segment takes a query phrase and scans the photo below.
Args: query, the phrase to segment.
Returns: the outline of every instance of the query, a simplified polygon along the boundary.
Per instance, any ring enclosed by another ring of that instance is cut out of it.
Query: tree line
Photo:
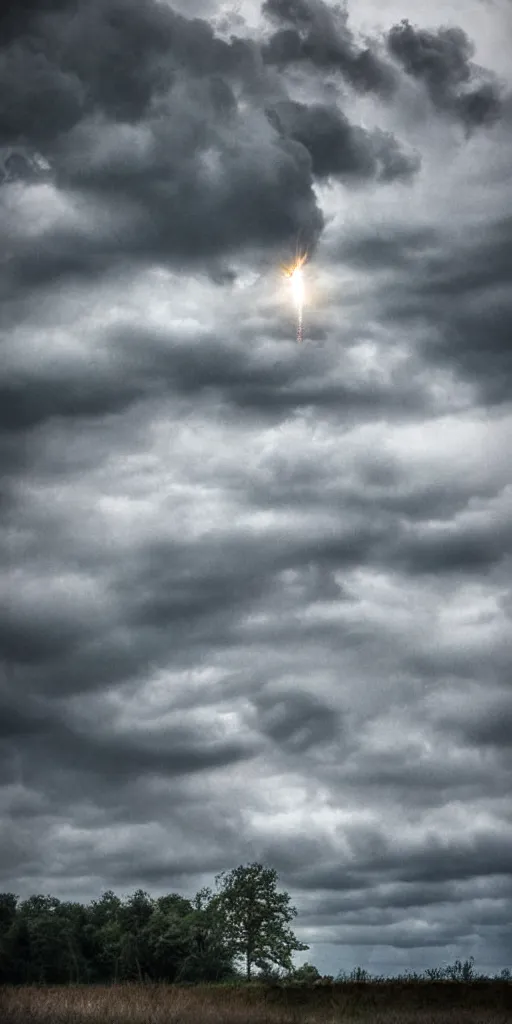
[[[141,888],[122,900],[111,889],[86,905],[73,901],[62,901],[50,895],[34,895],[20,902],[14,893],[0,893],[0,984],[69,984],[130,982],[206,983],[251,980],[255,972],[261,980],[274,981],[281,978],[301,983],[328,983],[335,980],[330,976],[323,977],[312,963],[293,968],[292,953],[310,948],[297,940],[289,925],[297,913],[287,892],[277,892],[277,871],[255,862],[215,876],[216,892],[205,886],[190,900],[174,892],[154,899]],[[477,977],[473,957],[446,967],[426,970],[423,975],[407,975],[408,980],[448,981],[472,981]],[[370,982],[389,980],[374,977],[358,966],[349,975],[341,971],[335,981]],[[505,969],[499,976],[504,982],[512,979],[511,970]]]
[[[216,876],[216,892],[205,886],[190,900],[174,892],[154,899],[141,888],[122,900],[110,889],[88,904],[60,900],[50,895],[34,895],[20,902],[14,893],[0,894],[0,984],[112,983],[124,981],[209,982],[234,980],[243,973],[249,981],[256,969],[268,977],[276,970],[292,971],[292,952],[310,948],[298,941],[288,926],[297,913],[287,892],[277,892],[277,874],[274,870],[254,862]]]

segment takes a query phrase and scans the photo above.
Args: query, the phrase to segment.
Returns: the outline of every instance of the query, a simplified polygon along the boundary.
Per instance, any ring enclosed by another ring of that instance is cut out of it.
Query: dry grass
[[[189,988],[166,985],[139,985],[5,988],[0,992],[0,1021],[4,1024],[353,1024],[477,1024],[510,1024],[512,1020],[512,993],[510,987],[489,985],[484,988],[460,985],[444,987],[431,983],[423,985],[334,985],[327,989],[303,989],[292,991],[258,987],[252,989],[200,986]]]

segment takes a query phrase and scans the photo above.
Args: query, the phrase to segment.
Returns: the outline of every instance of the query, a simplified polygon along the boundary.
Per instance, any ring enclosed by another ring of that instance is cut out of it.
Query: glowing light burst
[[[285,276],[290,280],[294,300],[297,312],[297,340],[300,344],[303,339],[303,318],[304,296],[304,280],[303,267],[307,259],[307,252],[297,256],[293,264],[288,267],[284,267]]]

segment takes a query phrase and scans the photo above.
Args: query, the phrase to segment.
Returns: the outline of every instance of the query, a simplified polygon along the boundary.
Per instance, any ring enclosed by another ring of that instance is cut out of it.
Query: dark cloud
[[[467,733],[469,739],[476,745],[487,745],[505,748],[512,746],[512,701],[510,698],[496,708],[492,708],[486,711],[484,718],[472,724]]]
[[[312,380],[307,365],[298,364],[292,351],[271,360],[256,355],[246,348],[234,349],[227,339],[220,339],[211,333],[199,346],[174,333],[152,331],[127,325],[103,333],[103,355],[93,361],[66,357],[38,373],[13,368],[0,388],[0,427],[6,436],[22,435],[45,423],[57,420],[93,420],[103,416],[114,416],[136,404],[162,400],[171,395],[185,402],[208,404],[213,399],[221,399],[227,409],[248,419],[274,423],[295,412],[309,408],[336,410],[349,419],[360,409],[370,417],[389,416],[417,415],[418,406],[428,406],[428,397],[405,380],[395,379],[394,386],[348,378],[329,381],[328,367],[331,360],[323,358],[326,373],[322,380]]]
[[[200,78],[222,73],[236,76],[251,63],[251,47],[239,40],[230,44],[218,39],[209,23],[201,19],[190,20],[178,14],[169,5],[146,0],[141,3],[112,0],[95,0],[91,3],[51,5],[38,11],[29,37],[21,34],[0,52],[0,77],[5,103],[0,119],[0,129],[5,141],[17,141],[20,134],[35,145],[50,144],[85,116],[99,111],[108,119],[135,122],[147,113],[151,104],[172,87],[176,74],[184,71]]]
[[[48,161],[55,186],[73,201],[110,207],[105,224],[98,216],[86,218],[81,227],[49,226],[36,240],[22,240],[15,225],[7,235],[4,296],[64,278],[93,277],[122,260],[161,259],[177,263],[209,260],[252,246],[284,246],[300,232],[312,252],[324,224],[314,190],[314,179],[336,174],[349,177],[352,183],[372,179],[385,182],[410,179],[419,168],[419,155],[406,153],[390,132],[369,132],[351,123],[341,111],[317,105],[298,105],[283,98],[270,124],[264,113],[265,97],[276,85],[269,79],[257,43],[233,36],[229,42],[218,37],[205,19],[188,19],[154,0],[120,6],[112,0],[91,3],[32,13],[30,37],[20,34],[0,51],[0,91],[6,101],[0,115],[0,135],[5,145],[24,143],[27,154],[39,153]],[[365,80],[373,89],[371,51],[353,52],[352,81]],[[294,123],[286,133],[278,129],[286,110]],[[313,18],[323,25],[329,13],[321,7]],[[279,88],[286,97],[284,78]]]
[[[0,385],[0,428],[5,431],[14,432],[24,431],[52,418],[96,417],[105,414],[113,414],[137,399],[141,394],[134,381],[123,385],[113,379],[109,381],[99,374],[94,378],[77,380],[76,375],[68,370],[51,379],[33,378],[20,379]]]
[[[313,173],[319,179],[335,176],[364,180],[372,177],[382,181],[408,180],[419,170],[420,162],[418,155],[409,155],[402,151],[394,136],[377,130],[370,132],[351,124],[344,114],[334,106],[300,104],[287,101],[277,105],[269,114],[272,123],[284,134],[305,146],[311,156]]]
[[[152,729],[149,736],[133,734],[121,735],[112,730],[99,730],[97,724],[87,729],[58,712],[58,708],[30,701],[20,708],[4,695],[2,713],[3,758],[9,753],[15,766],[17,746],[22,743],[33,761],[38,763],[39,769],[51,774],[55,750],[59,751],[60,769],[82,778],[82,786],[90,785],[86,777],[93,776],[98,781],[103,778],[111,784],[114,778],[137,777],[145,773],[157,773],[170,778],[224,766],[248,759],[258,751],[256,745],[239,742],[224,742],[206,737],[201,728],[189,729],[181,725],[163,730]],[[25,777],[29,785],[37,781],[28,773]]]
[[[71,129],[80,120],[85,108],[85,96],[83,86],[77,76],[53,65],[45,53],[35,50],[31,51],[16,42],[10,48],[0,51],[0,93],[2,100],[0,111],[0,141],[5,144],[27,139],[36,148],[43,146],[47,140]]]
[[[496,748],[497,751],[509,754],[512,743],[512,698],[509,691],[506,689],[501,692],[497,692],[490,701],[475,700],[474,705],[466,708],[463,714],[455,716],[451,710],[440,722],[447,733],[454,732],[459,734],[467,744],[476,748]]]
[[[474,54],[474,46],[464,31],[456,27],[441,28],[434,32],[416,28],[405,20],[388,31],[387,42],[389,52],[400,62],[406,73],[424,83],[431,101],[438,110],[456,116],[468,131],[497,120],[501,112],[501,91],[497,77],[489,74],[472,63],[471,58]],[[484,80],[477,81],[481,71],[485,76]]]
[[[342,727],[340,717],[336,710],[330,707],[313,695],[296,691],[288,693],[262,693],[255,702],[259,715],[259,727],[263,734],[288,752],[305,753],[316,745],[322,745],[334,740],[339,740]]]
[[[109,206],[117,221],[105,231],[93,216],[89,226],[49,229],[26,245],[19,239],[16,222],[7,238],[7,289],[30,288],[66,275],[93,275],[122,258],[186,260],[204,259],[245,246],[283,244],[301,229],[313,245],[322,227],[322,216],[314,194],[310,160],[305,149],[275,135],[259,106],[253,90],[263,67],[254,44],[237,38],[224,43],[205,20],[184,18],[166,5],[149,2],[118,5],[100,1],[39,16],[31,37],[20,36],[0,51],[0,91],[5,100],[0,116],[0,136],[6,145],[20,142],[48,160],[59,192]],[[232,88],[247,93],[248,110],[240,108]]]
[[[40,16],[50,12],[72,10],[76,8],[76,0],[5,0],[0,11],[0,36],[4,44],[10,42],[21,35],[30,31]]]
[[[350,840],[351,866],[354,875],[362,879],[367,871],[379,865],[387,874],[389,880],[410,883],[438,884],[455,878],[463,880],[473,877],[486,877],[496,875],[509,876],[507,849],[509,839],[508,832],[493,834],[487,831],[479,835],[477,830],[447,842],[445,837],[436,833],[429,838],[422,836],[421,844],[410,842],[396,842],[390,837],[370,828],[359,827],[354,829]],[[335,891],[344,887],[344,866],[334,864],[330,867],[319,870],[312,868],[302,873],[302,884],[308,887]],[[407,857],[407,867],[402,863]]]
[[[397,75],[391,64],[380,56],[372,46],[359,47],[348,24],[347,11],[338,7],[332,7],[319,0],[265,0],[262,6],[263,13],[274,22],[283,23],[289,27],[278,29],[262,47],[263,59],[269,64],[283,68],[291,64],[308,65],[324,72],[339,71],[353,88],[362,93],[374,92],[385,98],[390,98],[397,88]]]
[[[512,552],[512,529],[505,524],[499,526],[490,519],[489,521],[460,527],[419,531],[417,536],[412,540],[404,540],[400,547],[398,559],[408,563],[410,570],[416,573],[437,574],[464,572],[478,574],[505,560]]]
[[[216,143],[208,126],[209,102],[205,95],[202,110],[198,106],[182,116],[170,114],[161,143],[156,140],[157,160],[141,161],[129,138],[118,153],[108,151],[109,126],[92,127],[69,139],[54,165],[61,188],[82,192],[91,201],[110,205],[120,222],[110,231],[94,220],[79,231],[59,228],[46,230],[35,247],[13,237],[7,264],[7,288],[34,287],[65,275],[93,275],[124,259],[166,259],[171,262],[207,260],[221,253],[234,252],[243,245],[279,245],[301,230],[313,243],[323,224],[313,191],[310,160],[305,148],[274,135],[263,114],[253,125],[263,138],[252,137],[238,118],[242,134],[238,143]],[[212,168],[201,158],[201,148],[211,149]],[[236,124],[225,130],[236,131]]]

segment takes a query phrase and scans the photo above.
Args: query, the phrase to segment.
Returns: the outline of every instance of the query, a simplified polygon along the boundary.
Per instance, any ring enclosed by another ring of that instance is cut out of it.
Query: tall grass
[[[297,987],[255,984],[245,987],[222,985],[201,985],[195,986],[122,984],[109,986],[5,987],[0,991],[0,1021],[4,1024],[350,1024],[356,1022],[370,1024],[512,1024],[512,990],[510,984],[498,981],[476,981],[468,983],[394,981],[377,983],[343,982],[321,987],[307,986]]]

